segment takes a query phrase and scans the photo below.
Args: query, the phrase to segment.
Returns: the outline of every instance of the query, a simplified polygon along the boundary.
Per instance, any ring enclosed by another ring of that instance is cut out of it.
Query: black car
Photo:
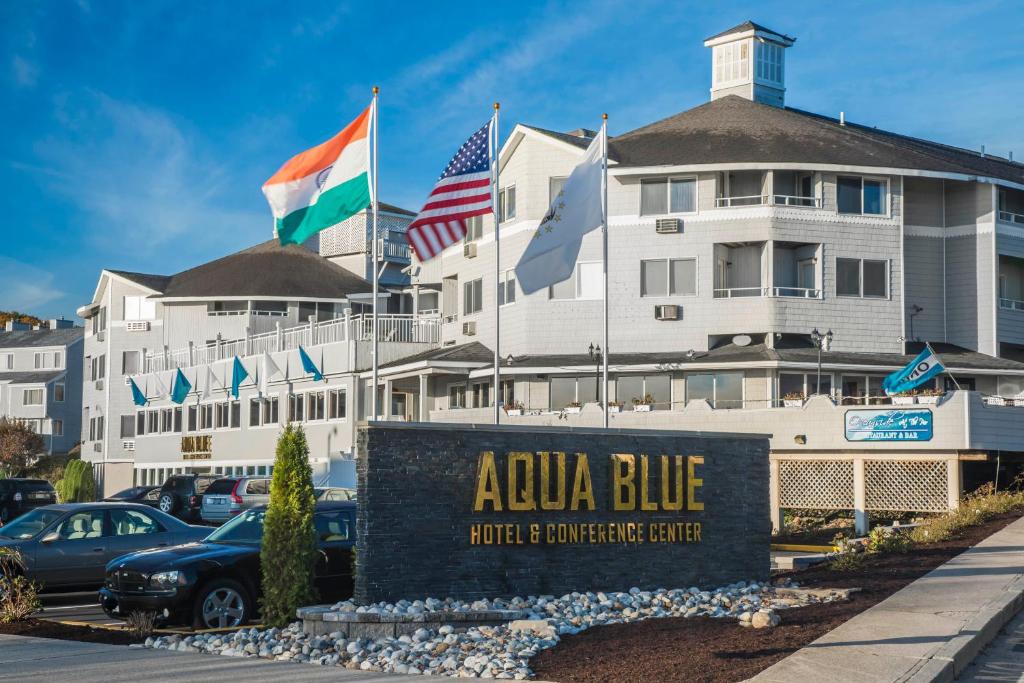
[[[145,505],[157,508],[161,491],[161,487],[157,486],[137,486],[123,490],[103,499],[103,502],[127,502]]]
[[[11,478],[9,479],[0,479],[0,524],[5,524],[10,520],[28,511],[41,506],[57,503],[56,491],[48,481],[37,479]]]
[[[210,531],[207,527],[190,526],[153,508],[127,503],[79,503],[43,506],[30,511],[0,528],[0,546],[16,549],[21,553],[25,564],[25,575],[46,590],[93,589],[103,584],[105,568],[108,562],[120,556],[148,548],[169,547],[203,539]]]
[[[212,482],[221,477],[214,475],[180,474],[170,476],[160,488],[157,507],[164,513],[173,515],[183,520],[190,522],[199,521],[201,516],[202,495]]]
[[[136,553],[112,561],[107,567],[106,582],[99,595],[101,605],[108,615],[117,618],[135,611],[156,612],[162,623],[185,623],[200,628],[222,628],[239,626],[254,618],[261,592],[260,552],[266,506],[244,511],[208,536],[203,542]],[[316,503],[314,518],[318,551],[314,580],[321,599],[332,602],[348,598],[352,592],[351,564],[355,533],[356,504],[352,502]]]

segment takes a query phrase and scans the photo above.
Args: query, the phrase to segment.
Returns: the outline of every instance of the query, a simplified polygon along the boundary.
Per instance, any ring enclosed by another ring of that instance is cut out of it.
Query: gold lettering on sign
[[[566,456],[565,452],[556,452],[556,472],[554,489],[556,498],[552,499],[551,494],[550,458],[551,453],[541,451],[539,455],[540,459],[540,509],[545,510],[564,510],[566,501],[565,487],[566,483],[566,470],[565,466]]]
[[[201,435],[199,436],[185,436],[181,438],[181,452],[183,460],[198,460],[211,459],[212,455],[212,435]]]
[[[528,511],[537,509],[534,495],[533,454],[529,452],[509,452],[508,457],[508,508],[512,511]],[[523,463],[524,475],[521,485],[518,477],[519,463]]]
[[[683,479],[683,457],[679,455],[672,456],[675,471],[674,480],[674,487],[670,479],[670,457],[663,455],[661,459],[661,498],[662,508],[667,511],[678,511],[682,509],[684,500]]]
[[[574,511],[579,510],[581,503],[585,503],[587,510],[593,511],[596,507],[593,492],[593,487],[589,467],[587,454],[583,453],[576,453],[576,469],[574,478],[573,491],[570,505],[570,509]]]
[[[631,454],[611,454],[612,468],[612,489],[613,509],[618,511],[635,509],[636,502],[635,479],[636,474],[635,465],[635,456]]]
[[[485,451],[480,454],[477,481],[477,488],[474,503],[474,512],[484,511],[484,504],[489,501],[492,510],[498,512],[502,511],[501,498],[493,451]]]
[[[640,484],[639,506],[641,511],[655,511],[659,508],[657,502],[649,501],[649,460],[647,455],[641,455],[639,472]]]
[[[704,461],[704,456],[690,455],[688,459],[687,484],[687,509],[691,511],[700,511],[704,510],[704,503],[696,500],[696,489],[703,486],[703,479],[695,477],[695,465],[703,465]],[[699,524],[696,533],[699,540]]]

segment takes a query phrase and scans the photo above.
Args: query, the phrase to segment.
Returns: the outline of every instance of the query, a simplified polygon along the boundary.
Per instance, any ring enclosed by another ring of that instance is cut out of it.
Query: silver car
[[[232,519],[244,510],[269,503],[270,477],[225,477],[212,482],[204,493],[201,508],[201,517],[204,522],[215,523],[222,523]]]

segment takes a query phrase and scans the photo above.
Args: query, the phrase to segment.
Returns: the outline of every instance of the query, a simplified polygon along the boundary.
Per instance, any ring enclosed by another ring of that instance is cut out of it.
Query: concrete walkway
[[[997,681],[1001,682],[1024,683],[1024,612],[1021,612],[987,648],[971,664],[956,680],[966,683],[989,683]]]
[[[1015,522],[822,637],[751,679],[758,683],[790,683],[794,681],[828,681],[836,683],[874,681],[952,681],[1020,610],[1024,602],[1024,518]]]
[[[353,683],[392,683],[397,680],[409,682],[409,676],[374,673],[296,663],[274,662],[256,658],[239,658],[165,651],[17,636],[0,635],[0,681],[73,681],[77,683],[109,683],[115,681],[144,681],[148,683],[189,683],[197,681],[244,681],[248,683],[268,683],[318,681],[349,681]]]

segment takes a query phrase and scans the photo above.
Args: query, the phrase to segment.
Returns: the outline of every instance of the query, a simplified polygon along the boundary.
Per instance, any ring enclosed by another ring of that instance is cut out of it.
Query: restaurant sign
[[[212,435],[201,435],[199,436],[185,436],[181,438],[181,452],[183,460],[208,460],[212,458]]]
[[[845,416],[845,436],[848,441],[924,442],[933,439],[933,412],[928,409],[889,409],[887,410],[848,410]]]

